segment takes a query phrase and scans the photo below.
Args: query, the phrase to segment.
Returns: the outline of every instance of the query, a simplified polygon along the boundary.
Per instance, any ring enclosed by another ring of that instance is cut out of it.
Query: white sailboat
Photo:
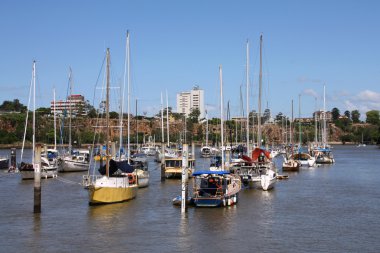
[[[129,31],[127,31],[126,46],[126,56],[127,62],[126,60],[127,72],[127,87],[127,96],[128,100],[127,113],[128,117],[127,122],[127,161],[129,165],[133,165],[135,169],[135,173],[137,176],[137,184],[139,188],[147,187],[149,184],[150,172],[149,174],[146,158],[140,157],[131,157],[130,133],[130,104],[131,98],[130,75],[130,42]],[[125,86],[125,74],[124,76],[124,88]],[[124,89],[123,90],[123,98],[124,96]],[[120,140],[121,144],[123,142]],[[119,135],[122,137],[122,134]],[[122,133],[122,128],[121,131]]]
[[[335,162],[331,149],[327,142],[327,134],[326,113],[326,109],[325,88],[325,84],[324,87],[324,92],[323,96],[324,100],[323,119],[322,143],[321,147],[314,149],[315,162],[318,164],[331,164]]]
[[[224,112],[223,87],[223,81],[222,68],[220,65],[219,69],[220,89],[220,109],[221,125],[220,123],[221,129],[221,149],[220,147],[221,154],[220,161],[218,157],[215,157],[215,162],[212,162],[210,166],[210,171],[224,171],[225,169],[225,157],[224,157],[226,150],[225,151],[224,140]]]
[[[36,87],[36,62],[33,60],[32,80],[30,88],[30,92],[28,106],[28,110],[26,116],[25,128],[22,147],[21,154],[21,163],[18,169],[19,173],[20,173],[23,180],[34,179],[35,155],[35,146],[36,142],[35,138],[36,124],[36,119],[35,115],[36,107],[35,93]],[[32,149],[32,163],[26,163],[23,161],[23,157],[28,121],[30,99],[32,91],[33,88],[33,124],[32,129],[33,127],[32,144],[33,148]],[[47,156],[41,155],[41,178],[53,178],[57,177],[57,170],[58,168],[57,163],[50,163]]]
[[[110,162],[109,145],[110,134],[109,111],[109,91],[110,73],[109,69],[110,65],[110,53],[108,48],[107,50],[107,77],[106,86],[107,84],[106,93],[106,140],[107,140],[105,173],[101,176],[96,176],[89,186],[89,204],[105,204],[121,202],[130,200],[136,197],[138,186],[135,173],[131,170],[131,166],[126,166],[123,162],[118,163],[112,159]]]
[[[83,149],[73,150],[72,147],[71,131],[72,127],[72,75],[72,71],[70,67],[69,76],[70,93],[69,102],[69,146],[68,153],[61,157],[61,162],[59,170],[61,172],[80,172],[89,170],[90,158],[90,154],[89,150]]]
[[[275,185],[277,177],[277,173],[276,173],[274,164],[270,156],[271,155],[267,156],[265,152],[260,151],[260,156],[259,154],[257,163],[254,154],[255,151],[253,151],[253,161],[256,162],[256,166],[262,171],[260,177],[261,188],[265,191],[272,189]],[[262,84],[262,47],[263,37],[264,36],[260,35],[260,59],[259,82],[259,88],[258,111],[258,129],[257,148],[257,153],[260,148],[262,143],[261,120],[261,106]]]
[[[301,166],[300,162],[296,161],[293,157],[290,157],[294,154],[293,151],[294,151],[293,146],[294,146],[293,141],[293,133],[292,129],[293,117],[293,101],[292,99],[291,108],[292,114],[292,118],[290,122],[290,128],[289,126],[290,134],[290,146],[289,155],[286,151],[283,155],[284,160],[282,166],[282,171],[299,171],[300,166]]]
[[[363,132],[361,135],[361,143],[358,144],[357,147],[364,147],[367,145],[364,143],[363,136]]]

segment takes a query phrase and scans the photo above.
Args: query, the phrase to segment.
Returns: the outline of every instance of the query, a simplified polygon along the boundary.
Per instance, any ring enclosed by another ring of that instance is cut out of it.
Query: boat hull
[[[137,169],[136,174],[137,174],[138,188],[143,188],[149,186],[149,180],[150,176],[148,171],[143,170],[139,169]]]
[[[19,172],[21,176],[22,180],[30,180],[34,179],[34,170],[20,170]],[[46,178],[44,179],[51,178],[56,178],[57,176],[57,170],[46,170],[42,169],[41,172],[41,178]]]
[[[300,165],[297,161],[291,160],[288,161],[283,163],[282,167],[282,171],[289,171],[287,172],[291,171],[294,172],[299,171]]]
[[[335,162],[334,159],[335,158],[322,157],[324,158],[317,158],[316,161],[317,164],[331,164]]]
[[[136,197],[137,193],[137,185],[126,187],[97,187],[92,185],[90,186],[89,187],[89,204],[91,205],[102,204],[108,204],[122,202],[130,200]]]
[[[165,171],[165,177],[168,178],[181,178],[182,176],[182,168],[166,168]],[[188,169],[188,176],[189,178],[192,177],[193,169],[189,168]]]
[[[238,196],[239,195],[235,194],[227,197],[214,198],[212,197],[206,198],[208,197],[196,197],[193,199],[195,207],[218,207],[231,206],[236,204],[238,200]]]
[[[9,159],[1,159],[0,162],[0,169],[9,169]]]
[[[273,189],[275,185],[276,179],[277,178],[270,175],[262,175],[261,178],[261,188],[265,191],[267,191]]]
[[[85,162],[80,162],[67,160],[63,160],[59,171],[62,172],[78,172],[87,171],[89,167],[89,163]]]

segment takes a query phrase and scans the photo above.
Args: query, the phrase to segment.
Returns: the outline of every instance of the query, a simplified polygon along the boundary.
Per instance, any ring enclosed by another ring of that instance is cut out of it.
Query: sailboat
[[[324,87],[324,95],[323,93],[324,100],[323,119],[322,143],[321,147],[316,148],[313,153],[314,153],[316,163],[319,164],[331,164],[335,162],[331,149],[327,142],[327,133],[326,114],[326,110],[325,91],[325,84]]]
[[[301,121],[301,94],[299,94],[299,141],[298,148],[297,152],[291,155],[290,158],[291,159],[298,161],[301,165],[302,166],[306,166],[310,167],[314,166],[316,161],[315,157],[311,156],[306,149],[306,152],[302,147],[302,133],[301,126],[302,128]]]
[[[294,151],[293,146],[294,146],[293,141],[292,125],[293,121],[293,99],[292,102],[292,119],[290,123],[290,151],[289,149],[290,156],[286,151],[283,157],[284,160],[282,166],[282,171],[299,171],[299,169],[301,165],[299,161],[295,160],[292,156]]]
[[[364,147],[367,145],[364,143],[363,136],[363,132],[361,135],[361,143],[358,144],[357,147]]]
[[[34,179],[35,155],[35,146],[36,142],[35,138],[36,126],[36,119],[35,114],[36,110],[35,106],[36,102],[35,100],[36,78],[36,62],[33,60],[32,80],[30,88],[30,96],[31,98],[32,87],[33,89],[33,124],[32,129],[33,127],[32,147],[33,145],[32,152],[32,163],[24,163],[23,158],[24,148],[26,136],[26,130],[27,130],[29,110],[27,111],[23,141],[21,153],[21,163],[19,166],[18,170],[23,180]],[[57,177],[57,171],[58,167],[57,164],[50,163],[47,156],[41,156],[41,178],[53,178]],[[28,107],[29,109],[29,102]],[[30,98],[29,100],[30,103]]]
[[[238,200],[238,194],[241,189],[241,180],[239,175],[233,174],[226,170],[225,171],[224,154],[224,149],[222,149],[221,164],[217,167],[211,168],[207,171],[197,171],[193,173],[194,178],[193,193],[193,202],[196,207],[213,207],[230,206],[236,204]],[[220,66],[219,70],[221,93],[221,140],[222,148],[224,143],[223,138],[223,92],[222,69]]]
[[[127,163],[135,168],[135,173],[137,177],[137,183],[139,188],[148,187],[149,183],[150,174],[148,170],[148,165],[146,157],[139,156],[131,157],[130,133],[130,100],[131,102],[130,93],[130,89],[131,91],[130,84],[130,44],[129,31],[127,31],[126,46],[126,56],[127,62],[126,60],[127,72],[127,87],[127,97],[128,95],[127,113],[128,117],[127,122]],[[120,137],[120,142],[122,145],[122,128],[121,128]],[[123,89],[123,97],[124,95],[125,86]],[[125,74],[124,76],[124,87],[125,85]],[[121,119],[121,125],[122,126],[122,112]],[[123,111],[123,105],[122,108]],[[137,113],[136,116],[137,118]],[[121,150],[121,145],[120,148]],[[120,157],[121,159],[121,154]]]
[[[68,154],[63,155],[61,158],[61,162],[59,170],[61,172],[76,172],[87,171],[89,168],[90,158],[90,154],[89,150],[83,149],[73,150],[72,147],[71,137],[72,119],[72,71],[70,67],[69,76],[70,93],[69,100],[69,147]]]
[[[208,114],[206,109],[205,113],[206,117],[205,116],[206,130],[206,136],[205,145],[201,147],[200,152],[201,157],[206,158],[208,158],[212,156],[216,156],[219,152],[219,149],[215,148],[214,146],[210,146],[209,143],[209,129]]]
[[[89,205],[98,204],[106,204],[122,202],[130,200],[136,197],[138,185],[135,173],[133,167],[129,165],[127,161],[120,161],[119,163],[114,160],[110,159],[109,149],[110,139],[109,107],[110,71],[109,72],[110,64],[110,50],[107,48],[106,60],[107,58],[106,77],[106,129],[106,162],[105,166],[100,168],[99,171],[103,176],[97,176],[89,185]]]
[[[263,37],[264,36],[260,35],[260,60],[259,83],[259,88],[258,111],[258,127],[257,148],[252,151],[252,159],[258,169],[260,173],[260,186],[264,191],[272,189],[275,185],[277,177],[277,174],[275,170],[275,167],[269,152],[261,148],[262,143],[261,120],[261,106],[262,84],[262,47]]]

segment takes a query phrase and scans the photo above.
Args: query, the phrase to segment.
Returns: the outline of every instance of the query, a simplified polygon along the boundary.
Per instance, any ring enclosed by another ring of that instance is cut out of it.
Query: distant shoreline
[[[0,144],[0,149],[9,149],[13,148],[20,149],[22,148],[22,143],[17,143],[13,144]],[[346,143],[338,142],[330,142],[327,144],[334,145],[356,145],[359,143],[355,142],[344,142]],[[31,143],[26,143],[28,144],[25,144],[24,148],[29,149],[33,148]],[[93,144],[82,144],[80,148],[87,148]],[[201,146],[203,144],[195,142],[196,147],[197,146]],[[47,146],[50,148],[54,147],[53,146],[53,144],[48,144]],[[64,143],[63,147],[67,147],[69,145],[65,144]],[[58,145],[58,147],[62,147],[62,145]],[[157,143],[158,146],[161,143]],[[372,144],[367,144],[370,145]],[[78,148],[77,146],[76,148]]]

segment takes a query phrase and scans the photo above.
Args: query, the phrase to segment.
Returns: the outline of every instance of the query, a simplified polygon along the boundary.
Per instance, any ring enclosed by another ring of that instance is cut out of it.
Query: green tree
[[[51,108],[48,107],[44,108],[46,107],[42,107],[37,109],[36,108],[36,113],[41,116],[43,116],[50,115],[51,113]]]
[[[360,112],[357,110],[353,110],[351,113],[351,118],[354,124],[355,123],[359,123],[360,121]]]
[[[346,110],[344,113],[345,116],[349,119],[351,119],[351,115],[350,111]]]
[[[192,109],[189,115],[188,116],[189,120],[193,123],[198,123],[199,115],[200,117],[200,112],[198,108],[192,108]]]
[[[98,114],[95,108],[91,108],[88,112],[87,116],[90,118],[96,118]]]
[[[184,114],[180,113],[172,113],[171,115],[173,116],[175,120],[179,120],[184,117]]]
[[[331,112],[332,113],[332,117],[333,121],[339,120],[338,119],[340,115],[340,112],[338,108],[334,107]]]
[[[20,103],[21,102],[17,99],[12,100],[14,101],[4,101],[2,105],[0,105],[0,110],[9,112],[13,111],[18,112],[26,112],[27,108],[27,107]]]
[[[113,111],[109,113],[109,115],[110,119],[119,119],[119,114],[117,112]]]
[[[379,125],[380,121],[380,117],[379,112],[378,110],[371,110],[366,113],[366,122],[370,124],[377,125]]]
[[[281,122],[283,120],[284,114],[283,116],[282,112],[280,112],[276,115],[275,119],[277,122]]]

